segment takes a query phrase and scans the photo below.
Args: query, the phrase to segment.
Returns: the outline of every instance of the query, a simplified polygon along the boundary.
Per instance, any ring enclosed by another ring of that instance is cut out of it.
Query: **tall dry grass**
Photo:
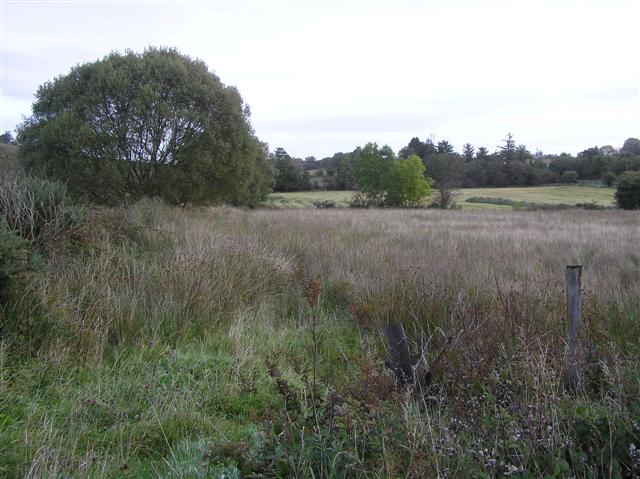
[[[564,324],[564,267],[569,264],[584,265],[585,315],[599,333],[608,335],[623,350],[632,346],[628,340],[639,332],[637,316],[640,309],[640,219],[634,213],[579,211],[543,212],[385,211],[243,210],[225,208],[191,211],[174,209],[155,203],[142,203],[128,210],[103,210],[84,239],[91,247],[82,255],[56,258],[38,285],[50,315],[77,335],[80,350],[99,357],[109,344],[170,340],[214,330],[218,323],[232,321],[257,305],[268,305],[276,316],[295,315],[292,299],[301,283],[300,274],[313,277],[322,283],[322,300],[327,308],[350,314],[366,328],[401,319],[412,331],[412,335],[463,335],[468,342],[481,337],[483,342],[507,334],[560,342]]]
[[[95,477],[113,476],[114,461],[128,461],[149,446],[148,433],[136,417],[155,433],[155,449],[169,453],[194,431],[211,434],[210,419],[245,406],[245,397],[260,397],[258,417],[282,414],[287,427],[309,430],[302,413],[293,421],[286,403],[313,404],[317,434],[302,444],[289,442],[296,434],[273,435],[273,453],[293,448],[295,472],[331,477],[338,464],[365,477],[463,477],[482,471],[488,475],[547,474],[566,465],[575,476],[599,477],[613,462],[568,454],[583,447],[572,417],[582,406],[590,435],[605,417],[612,436],[622,433],[621,445],[634,433],[633,400],[639,391],[640,279],[640,218],[635,213],[606,211],[517,212],[406,210],[245,210],[226,208],[187,210],[146,201],[130,208],[94,212],[75,240],[81,245],[73,254],[55,255],[31,286],[41,300],[50,329],[37,355],[49,364],[69,358],[93,367],[136,351],[179,351],[176,361],[195,345],[211,345],[198,353],[197,377],[207,377],[207,385],[189,375],[184,395],[171,383],[182,384],[185,376],[181,366],[163,376],[157,387],[170,382],[168,393],[149,399],[160,417],[152,416],[139,383],[156,384],[155,366],[165,359],[134,359],[141,380],[110,369],[94,384],[87,385],[68,427],[80,440],[72,455],[55,445],[72,433],[59,429],[48,434],[32,430],[31,457],[24,471],[36,475],[59,470],[76,471],[89,450],[96,449]],[[428,395],[417,400],[390,393],[382,365],[383,347],[377,331],[386,321],[404,322],[416,353],[422,352],[434,371]],[[584,317],[586,396],[575,398],[564,394],[559,375],[564,347],[564,267],[575,263],[584,265]],[[105,432],[122,431],[127,453],[113,453],[117,446],[94,440],[94,409],[105,409]],[[321,284],[318,312],[318,342],[308,343],[309,308],[304,299],[306,285]],[[318,347],[318,382],[326,395],[315,403],[315,370],[304,366]],[[281,395],[286,411],[270,412],[262,395]],[[211,388],[222,388],[230,399],[211,398]],[[585,449],[603,444],[599,436],[590,437]],[[103,388],[108,391],[109,403],[100,402]],[[208,364],[211,354],[218,355],[215,367]],[[122,391],[140,398],[130,403]],[[190,460],[203,457],[198,448]]]

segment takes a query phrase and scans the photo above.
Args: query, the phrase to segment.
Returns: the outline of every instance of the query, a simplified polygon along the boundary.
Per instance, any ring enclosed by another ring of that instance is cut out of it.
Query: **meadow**
[[[509,200],[515,202],[531,203],[547,205],[569,205],[594,203],[604,207],[613,206],[615,188],[575,185],[555,185],[551,186],[492,188],[467,188],[456,190],[456,202],[464,209],[502,209],[507,208],[512,210],[512,206],[500,204],[491,201],[474,203],[466,201],[471,198],[498,199]],[[272,193],[263,205],[273,208],[303,208],[314,207],[314,201],[333,201],[337,207],[347,207],[354,192],[350,191],[304,191],[306,192]]]
[[[640,389],[640,251],[640,216],[624,211],[579,211],[299,210],[213,208],[183,209],[146,201],[128,208],[92,210],[31,276],[22,296],[5,309],[0,353],[0,474],[4,477],[190,477],[636,477],[640,472]],[[584,390],[576,394],[564,391],[560,378],[565,335],[564,270],[569,263],[584,266]],[[431,383],[423,395],[397,389],[385,364],[385,349],[379,329],[395,320],[404,323],[414,354],[422,353],[431,371]]]

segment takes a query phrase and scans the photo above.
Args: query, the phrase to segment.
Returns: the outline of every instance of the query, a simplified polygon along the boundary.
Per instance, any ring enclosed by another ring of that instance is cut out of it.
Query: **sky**
[[[576,153],[595,145],[620,147],[627,137],[640,137],[640,0],[474,1],[183,1],[0,1],[0,131],[12,130],[28,115],[38,86],[66,73],[76,64],[94,61],[113,51],[142,51],[149,46],[169,46],[206,63],[226,85],[235,85],[252,111],[251,123],[258,137],[273,149],[283,147],[291,156],[321,158],[371,142],[389,145],[397,151],[413,137],[447,140],[460,152],[465,142],[495,150],[510,131],[518,144],[547,153]]]

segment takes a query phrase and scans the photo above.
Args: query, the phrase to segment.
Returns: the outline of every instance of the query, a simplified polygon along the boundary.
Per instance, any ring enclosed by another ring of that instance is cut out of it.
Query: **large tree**
[[[11,132],[12,131],[5,131],[5,133],[1,134],[0,137],[0,143],[5,144],[13,144],[16,142],[15,141]]]
[[[310,179],[308,171],[304,171],[304,166],[302,160],[295,158],[291,158],[284,148],[280,147],[275,150],[271,158],[276,172],[274,190],[280,192],[286,192],[307,190],[311,189]]]
[[[624,143],[622,149],[623,152],[630,153],[636,155],[640,155],[640,140],[636,138],[628,138]]]
[[[273,174],[266,159],[266,149],[254,135],[249,122],[249,110],[235,87],[226,86],[201,62],[180,54],[174,49],[150,48],[141,53],[113,53],[101,60],[74,67],[71,72],[41,86],[37,92],[32,115],[20,128],[18,138],[22,146],[21,154],[30,170],[66,181],[72,194],[94,202],[111,204],[143,196],[157,196],[174,203],[206,203],[223,201],[238,204],[254,204],[268,193]]]
[[[386,190],[388,176],[391,163],[396,159],[396,155],[390,147],[386,145],[381,148],[376,143],[369,143],[360,151],[356,159],[355,168],[355,172],[360,191],[373,196],[377,196],[384,195]]]

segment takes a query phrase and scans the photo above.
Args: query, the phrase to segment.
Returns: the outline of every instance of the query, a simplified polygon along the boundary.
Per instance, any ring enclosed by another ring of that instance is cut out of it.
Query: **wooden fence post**
[[[401,323],[395,323],[384,327],[383,332],[386,340],[390,358],[391,368],[396,378],[397,383],[402,386],[413,385],[415,382],[415,376],[410,354],[407,338]]]
[[[582,311],[581,302],[582,294],[581,283],[582,267],[579,265],[571,265],[566,267],[566,293],[568,324],[568,341],[564,361],[562,378],[566,389],[574,391],[580,390],[582,386],[581,375],[581,344],[579,338],[579,330],[581,322]]]

